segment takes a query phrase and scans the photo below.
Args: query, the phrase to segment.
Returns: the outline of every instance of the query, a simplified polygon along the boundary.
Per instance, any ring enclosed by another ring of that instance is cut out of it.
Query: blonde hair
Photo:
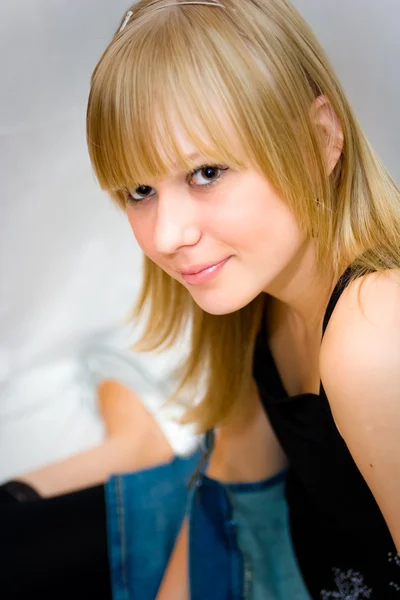
[[[175,138],[175,118],[198,150],[217,163],[244,169],[243,160],[234,154],[225,119],[233,124],[246,162],[260,168],[291,208],[300,226],[308,235],[318,231],[315,241],[317,260],[321,268],[328,264],[338,278],[343,267],[352,263],[357,273],[400,267],[400,193],[369,145],[356,120],[327,58],[306,23],[287,0],[223,0],[224,7],[180,4],[179,0],[140,1],[131,8],[132,14],[125,28],[117,32],[93,72],[87,116],[87,133],[90,156],[100,184],[124,210],[126,192],[144,182],[166,176],[172,168],[192,169],[194,165],[182,152]],[[145,257],[143,288],[137,307],[137,314],[147,310],[147,325],[141,346],[151,349],[172,345],[190,323],[192,328],[190,353],[184,368],[181,386],[194,384],[207,372],[206,391],[203,400],[189,409],[188,419],[197,421],[201,430],[209,429],[222,421],[234,407],[243,404],[251,384],[254,347],[263,312],[262,294],[236,313],[220,316],[207,314],[196,305],[186,289]],[[310,116],[311,103],[318,95],[326,95],[341,124],[344,136],[343,152],[332,174],[327,176],[320,134]]]

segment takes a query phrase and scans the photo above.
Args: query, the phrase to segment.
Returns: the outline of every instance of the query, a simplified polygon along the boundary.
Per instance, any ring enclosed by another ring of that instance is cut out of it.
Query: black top
[[[287,483],[287,492],[292,538],[299,565],[312,597],[319,600],[337,599],[360,600],[365,598],[377,600],[400,598],[400,559],[380,510],[335,425],[326,394],[322,386],[319,395],[308,393],[289,397],[284,388],[268,344],[267,333],[264,328],[257,340],[254,361],[254,374],[263,404],[272,426],[288,458],[290,465]],[[324,332],[338,300],[350,277],[349,268],[338,282],[332,295],[325,315],[323,328]]]

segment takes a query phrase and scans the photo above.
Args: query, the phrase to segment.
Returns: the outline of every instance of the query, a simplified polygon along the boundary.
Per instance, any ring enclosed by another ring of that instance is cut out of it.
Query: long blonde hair
[[[218,163],[240,169],[245,166],[232,149],[232,141],[227,133],[226,120],[232,123],[247,161],[261,170],[292,209],[300,227],[309,235],[314,231],[317,260],[321,268],[328,264],[338,278],[344,265],[353,264],[358,273],[400,267],[400,193],[369,145],[356,120],[326,56],[306,23],[287,0],[222,0],[223,6],[189,5],[178,0],[140,1],[131,8],[132,14],[127,26],[116,34],[93,72],[87,116],[87,133],[90,156],[100,184],[124,210],[126,191],[150,180],[161,178],[177,167],[188,172],[194,165],[183,154],[175,138],[173,115],[198,150]],[[172,345],[190,324],[191,328],[191,350],[184,368],[181,386],[194,385],[207,373],[206,391],[202,401],[191,407],[187,416],[205,430],[219,424],[233,408],[242,405],[251,386],[254,345],[263,310],[262,294],[236,313],[220,316],[207,314],[196,305],[186,289],[145,257],[143,288],[137,306],[137,313],[147,312],[147,324],[140,347],[151,349]],[[327,176],[320,134],[310,116],[311,103],[318,95],[326,95],[341,124],[344,136],[343,153],[333,173]]]

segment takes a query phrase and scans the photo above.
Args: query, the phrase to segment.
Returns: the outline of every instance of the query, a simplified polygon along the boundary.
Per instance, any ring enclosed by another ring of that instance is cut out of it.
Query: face
[[[215,165],[203,156],[196,156],[197,169],[190,173],[173,173],[164,180],[143,182],[142,186],[131,191],[131,196],[127,202],[127,214],[134,234],[143,251],[151,260],[188,289],[194,300],[203,310],[212,314],[227,314],[242,308],[262,292],[268,292],[285,280],[285,273],[290,273],[305,241],[291,212],[265,177],[252,167],[240,172],[228,168],[224,165]],[[181,142],[184,146],[186,155],[196,154],[196,150],[182,135]]]

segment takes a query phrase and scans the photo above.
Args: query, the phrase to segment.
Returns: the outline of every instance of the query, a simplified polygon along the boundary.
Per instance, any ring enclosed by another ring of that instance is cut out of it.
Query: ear
[[[327,96],[321,95],[314,100],[311,108],[310,115],[312,120],[319,130],[321,134],[321,139],[323,144],[328,176],[332,173],[342,153],[344,140],[342,126]]]

